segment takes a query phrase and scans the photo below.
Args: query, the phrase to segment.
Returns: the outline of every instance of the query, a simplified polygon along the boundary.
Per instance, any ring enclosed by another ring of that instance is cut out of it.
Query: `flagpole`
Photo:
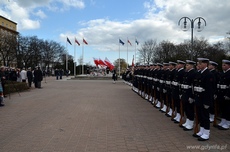
[[[128,36],[127,38],[127,69],[128,67]]]
[[[119,43],[119,78],[120,76],[120,42]],[[120,37],[119,40],[120,41]]]
[[[76,77],[76,41],[74,44],[74,77]]]
[[[66,56],[66,71],[68,68],[68,60],[67,62],[68,58],[68,54],[67,41],[66,44],[66,51],[67,49]]]
[[[83,41],[82,48],[82,76],[84,73],[84,43]],[[83,37],[83,39],[84,39],[84,38]]]
[[[136,63],[136,48],[137,44],[136,41],[136,37],[135,39],[135,59],[134,63]]]

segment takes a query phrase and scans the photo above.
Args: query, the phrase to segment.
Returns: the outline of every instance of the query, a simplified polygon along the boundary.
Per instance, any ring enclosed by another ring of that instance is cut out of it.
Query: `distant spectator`
[[[33,74],[30,67],[29,67],[27,71],[27,76],[28,82],[28,86],[31,87],[33,79]]]
[[[24,67],[20,73],[20,75],[22,82],[26,82],[27,77],[27,73]]]
[[[60,74],[58,69],[55,69],[55,72],[56,80],[60,79],[59,78],[59,76]]]
[[[34,76],[35,88],[41,88],[41,82],[43,79],[43,75],[41,70],[40,67],[36,67],[35,71],[34,72]]]
[[[12,68],[10,72],[9,77],[11,81],[17,81],[17,74],[15,68]]]
[[[22,82],[21,75],[20,76],[21,69],[19,68],[18,67],[16,71],[17,77],[17,82]]]

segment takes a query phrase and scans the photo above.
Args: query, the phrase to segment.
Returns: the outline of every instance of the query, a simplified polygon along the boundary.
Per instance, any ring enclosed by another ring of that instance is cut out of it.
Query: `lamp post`
[[[183,31],[187,31],[189,29],[189,25],[188,21],[190,21],[191,27],[191,59],[192,61],[193,45],[193,34],[194,24],[196,20],[197,22],[196,27],[198,32],[201,32],[204,28],[205,25],[206,27],[206,22],[204,18],[200,17],[196,17],[195,19],[191,19],[188,17],[183,17],[179,20],[178,24],[180,27],[180,23],[183,18],[184,20],[183,24],[181,24],[181,27]]]

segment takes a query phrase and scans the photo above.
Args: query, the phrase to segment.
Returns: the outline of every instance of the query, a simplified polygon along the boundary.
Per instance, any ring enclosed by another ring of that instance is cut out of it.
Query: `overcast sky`
[[[38,36],[38,38],[46,40],[53,40],[59,42],[65,47],[67,36],[74,45],[74,37],[81,43],[81,46],[76,47],[77,60],[84,49],[84,62],[93,64],[93,57],[104,59],[106,57],[113,63],[119,56],[119,49],[121,58],[127,59],[127,51],[128,49],[128,60],[130,65],[136,49],[140,48],[142,43],[150,39],[155,39],[159,42],[163,40],[168,40],[177,44],[191,39],[191,27],[185,33],[178,25],[178,21],[183,17],[188,17],[192,19],[199,17],[203,17],[207,24],[201,32],[197,32],[194,28],[194,37],[204,37],[211,43],[225,39],[230,29],[229,25],[230,21],[229,15],[230,13],[230,0],[144,0],[0,0],[0,15],[12,20],[17,23],[18,31],[24,36]],[[67,45],[68,53],[74,56],[74,46]],[[84,46],[83,50],[82,41],[83,37],[89,44]],[[126,45],[119,47],[119,37]],[[141,43],[135,47],[135,37]],[[127,49],[127,37],[133,46],[128,45]],[[181,24],[184,24],[182,19]]]

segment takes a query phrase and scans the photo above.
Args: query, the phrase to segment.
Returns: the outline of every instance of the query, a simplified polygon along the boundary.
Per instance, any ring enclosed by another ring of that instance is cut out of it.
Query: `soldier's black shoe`
[[[168,117],[172,117],[167,113],[164,114]]]
[[[219,126],[218,129],[221,130],[229,130],[229,128],[225,128],[221,126]]]
[[[180,128],[186,128],[182,125],[179,125]]]
[[[194,133],[193,136],[194,137],[199,138],[201,136],[198,136],[198,135]]]
[[[0,106],[0,107],[5,106],[5,105],[1,103]]]
[[[218,125],[213,125],[213,127],[218,128],[220,126]]]
[[[175,121],[173,122],[177,124],[181,122]]]
[[[200,137],[199,136],[198,141],[205,141],[210,139],[205,139]]]
[[[189,129],[185,127],[184,128],[183,130],[186,131],[190,131],[194,129],[192,128],[193,129]]]

